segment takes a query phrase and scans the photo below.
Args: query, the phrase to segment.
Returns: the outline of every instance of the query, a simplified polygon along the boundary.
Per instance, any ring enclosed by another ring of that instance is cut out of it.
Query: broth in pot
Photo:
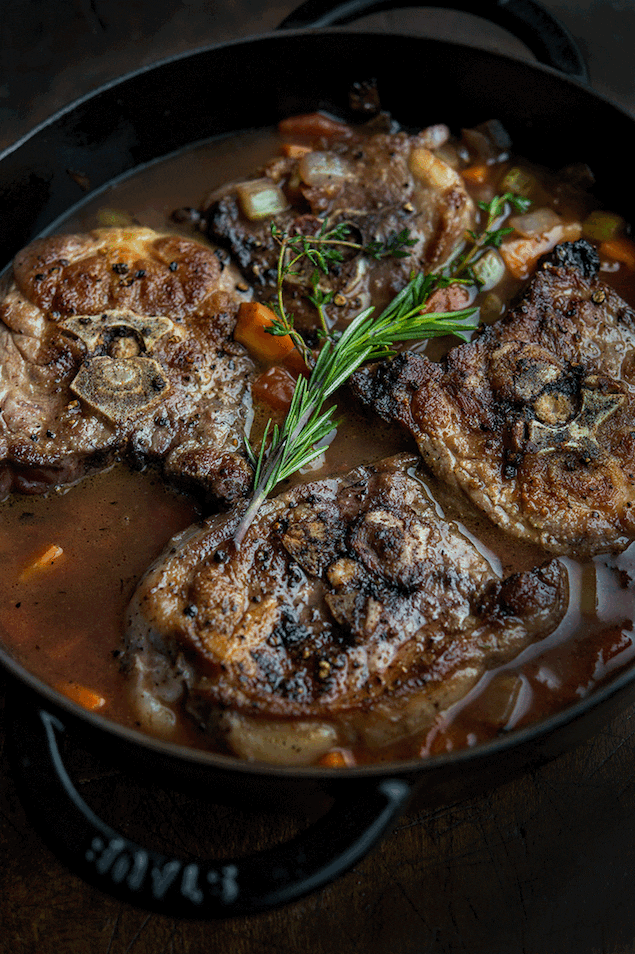
[[[69,383],[67,458],[86,433],[81,472],[15,453],[9,468],[15,490],[3,502],[1,628],[6,649],[30,671],[76,702],[111,719],[172,741],[274,763],[342,766],[417,757],[470,746],[538,720],[583,697],[633,661],[633,605],[628,446],[635,250],[620,215],[597,207],[584,166],[550,173],[516,157],[497,122],[453,135],[441,124],[410,135],[382,116],[358,129],[320,115],[292,118],[277,130],[255,131],[210,142],[135,173],[84,205],[63,225],[64,236],[98,235],[89,249],[74,237],[50,252],[49,238],[15,262],[18,289],[7,292],[3,314],[8,336],[25,320],[35,336],[44,315],[64,325],[69,351],[55,350],[54,375]],[[416,273],[446,277],[432,287],[425,308],[431,316],[457,312],[464,345],[452,333],[397,341],[394,357],[377,355],[327,399],[337,408],[311,459],[270,488],[247,523],[254,457],[283,426],[298,381],[306,381],[320,348],[333,345],[371,303],[377,317]],[[127,375],[135,375],[135,407],[120,415],[84,384],[71,360],[116,378],[131,402]],[[297,263],[288,236],[326,239]],[[267,321],[293,314],[293,334],[267,334]],[[583,478],[591,502],[566,515]],[[551,301],[583,302],[578,308],[554,316]],[[41,309],[36,321],[18,301],[20,293]],[[504,406],[509,425],[502,437],[494,426]],[[61,439],[51,425],[37,448]],[[99,298],[102,279],[118,290]],[[523,471],[530,456],[542,470]],[[322,264],[314,253],[337,251]]]

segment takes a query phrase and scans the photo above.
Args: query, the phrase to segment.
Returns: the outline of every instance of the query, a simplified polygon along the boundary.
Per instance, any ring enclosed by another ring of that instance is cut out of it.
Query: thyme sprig
[[[531,204],[531,200],[513,193],[506,192],[496,196],[489,202],[479,202],[478,207],[486,213],[486,221],[481,231],[468,230],[468,235],[472,243],[466,250],[450,263],[451,274],[457,277],[465,276],[467,280],[477,283],[471,271],[471,266],[482,251],[488,248],[499,248],[505,236],[514,231],[512,227],[500,225],[512,210],[522,213],[526,212]]]
[[[316,309],[320,320],[321,335],[328,338],[331,334],[328,325],[325,309],[333,301],[333,291],[320,288],[321,275],[328,275],[332,268],[344,261],[344,253],[347,249],[364,254],[377,261],[387,257],[404,258],[410,254],[409,250],[416,244],[416,240],[410,238],[409,230],[405,229],[391,234],[384,241],[378,240],[364,244],[350,239],[351,227],[345,221],[332,226],[325,220],[316,235],[296,234],[292,235],[280,229],[274,221],[271,225],[271,235],[279,246],[277,269],[276,298],[274,309],[276,317],[268,333],[278,336],[290,335],[308,367],[313,365],[313,357],[302,337],[295,329],[293,315],[287,312],[284,301],[284,288],[287,281],[302,274],[300,264],[308,262],[313,268],[308,280],[310,289],[305,296]]]

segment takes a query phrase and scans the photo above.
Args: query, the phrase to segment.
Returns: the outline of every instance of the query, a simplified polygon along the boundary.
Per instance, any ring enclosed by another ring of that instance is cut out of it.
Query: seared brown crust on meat
[[[551,632],[564,614],[568,592],[566,573],[558,560],[500,581],[482,555],[454,524],[445,521],[420,479],[416,456],[400,455],[371,467],[360,467],[348,475],[305,484],[265,503],[237,553],[230,542],[240,513],[211,520],[177,538],[140,585],[129,610],[127,637],[140,688],[165,694],[165,682],[186,681],[188,710],[211,732],[228,733],[229,743],[242,755],[252,752],[250,737],[274,719],[276,737],[289,747],[302,747],[303,727],[313,726],[309,749],[314,755],[316,725],[320,726],[328,745],[352,743],[361,737],[374,746],[429,728],[438,712],[465,695],[487,668],[514,657],[525,646]]]
[[[52,485],[73,482],[91,468],[104,466],[121,455],[138,462],[161,461],[168,476],[204,488],[221,502],[230,503],[247,490],[252,475],[241,451],[252,362],[231,337],[240,296],[235,291],[236,273],[222,267],[213,250],[197,242],[140,228],[97,230],[88,234],[58,236],[34,242],[15,258],[13,280],[0,303],[0,489],[4,495],[12,489],[40,493]]]
[[[561,245],[543,263],[520,300],[504,320],[486,329],[478,338],[451,351],[439,365],[415,354],[403,354],[389,364],[359,371],[352,385],[365,404],[374,407],[384,418],[401,422],[413,435],[430,470],[451,486],[461,490],[496,523],[508,532],[541,545],[551,552],[584,556],[623,549],[635,536],[635,315],[632,309],[597,277],[598,257],[586,241]]]
[[[320,282],[335,295],[334,315],[346,321],[370,304],[385,305],[408,280],[413,269],[428,271],[444,262],[462,239],[473,218],[473,204],[459,175],[433,152],[449,134],[447,127],[435,126],[413,136],[402,132],[355,136],[323,145],[302,158],[277,158],[253,174],[253,179],[264,179],[280,187],[289,205],[272,219],[280,229],[294,233],[317,234],[323,221],[331,227],[344,222],[351,226],[351,238],[364,244],[385,240],[407,228],[415,243],[405,258],[374,261],[366,255],[345,252],[342,266]],[[271,219],[252,222],[243,214],[235,183],[209,195],[202,210],[210,239],[229,248],[237,263],[257,288],[264,285],[264,293],[274,294],[279,247],[271,237]],[[297,321],[314,323],[314,315],[305,302],[312,266],[286,284],[292,300],[289,306]],[[341,174],[326,176],[320,181],[305,169],[319,157],[340,164]],[[297,286],[293,297],[292,282]]]

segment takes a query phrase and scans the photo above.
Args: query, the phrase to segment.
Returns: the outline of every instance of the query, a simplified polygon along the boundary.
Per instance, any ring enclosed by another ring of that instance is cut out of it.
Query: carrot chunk
[[[51,544],[34,557],[23,569],[19,577],[20,583],[29,579],[34,575],[55,563],[63,554],[63,548],[55,544]]]
[[[254,401],[266,404],[274,410],[287,411],[291,403],[297,380],[287,369],[279,366],[272,366],[256,378],[252,387],[252,394]]]
[[[483,184],[488,180],[489,174],[489,168],[484,162],[467,167],[461,171],[461,176],[468,182],[477,185]]]
[[[87,710],[94,711],[103,707],[106,703],[106,698],[86,686],[76,683],[70,682],[55,685],[55,689],[66,697],[80,705]]]
[[[565,241],[574,241],[580,238],[582,230],[580,223],[562,223],[541,234],[531,237],[511,237],[504,240],[500,247],[500,253],[508,269],[515,278],[526,279],[535,267],[540,257],[551,250],[559,243]]]
[[[335,119],[323,113],[317,112],[313,113],[297,115],[281,121],[278,127],[278,131],[282,137],[293,139],[314,139],[320,137],[331,139],[342,139],[351,137],[354,131],[350,126]]]
[[[338,749],[326,753],[318,761],[319,766],[335,768],[339,768],[352,766],[356,764],[354,757],[350,750]]]
[[[234,339],[245,345],[253,356],[267,363],[276,363],[282,361],[295,347],[292,338],[288,335],[276,336],[266,330],[272,328],[276,317],[273,311],[266,306],[258,302],[242,302],[239,308],[236,326],[234,332]]]

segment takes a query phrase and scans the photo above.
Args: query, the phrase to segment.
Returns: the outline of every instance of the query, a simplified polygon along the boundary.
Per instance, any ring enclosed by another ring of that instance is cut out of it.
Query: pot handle
[[[361,798],[346,792],[316,823],[287,842],[242,859],[205,862],[167,856],[133,842],[101,820],[83,800],[64,767],[56,736],[66,731],[58,717],[37,707],[22,712],[9,737],[16,741],[13,759],[21,797],[42,837],[71,870],[106,893],[131,904],[174,917],[207,920],[264,912],[295,900],[330,883],[364,858],[396,821],[411,793],[411,784],[401,779],[380,779],[364,789]]]
[[[341,0],[306,0],[278,25],[280,29],[323,27],[349,23],[363,16],[373,13],[410,7],[429,7],[454,9],[480,16],[506,29],[527,46],[540,62],[586,84],[589,80],[587,65],[575,40],[564,25],[536,0],[480,0],[476,3],[471,0]]]

